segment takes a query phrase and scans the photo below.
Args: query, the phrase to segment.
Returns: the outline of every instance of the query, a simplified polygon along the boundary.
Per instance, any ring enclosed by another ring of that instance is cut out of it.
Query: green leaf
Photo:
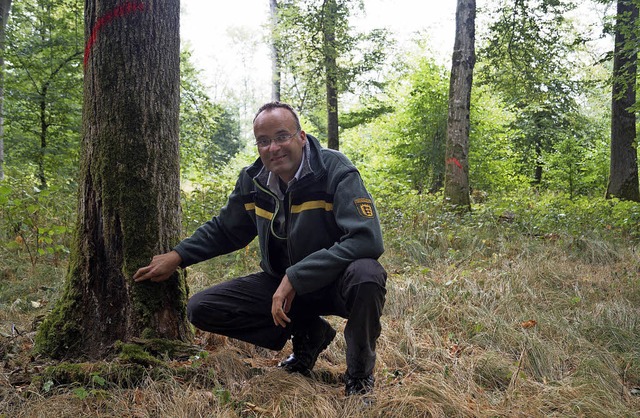
[[[92,377],[92,382],[97,385],[101,387],[104,387],[106,383],[106,381],[104,378],[97,374],[93,374]]]
[[[49,392],[54,385],[54,383],[52,380],[48,380],[45,382],[44,383],[42,388],[44,392]]]
[[[89,393],[85,388],[81,387],[82,388],[77,388],[72,391],[72,392],[77,398],[81,400],[85,400],[89,395]]]

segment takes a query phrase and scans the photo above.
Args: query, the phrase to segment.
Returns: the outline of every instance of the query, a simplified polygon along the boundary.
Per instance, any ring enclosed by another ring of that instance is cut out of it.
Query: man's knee
[[[345,285],[349,287],[366,283],[374,283],[384,289],[386,285],[387,273],[380,263],[376,260],[367,258],[368,259],[359,259],[352,262],[345,271],[344,275]]]
[[[195,293],[188,301],[187,306],[187,317],[190,322],[197,327],[204,330],[209,330],[217,324],[224,323],[228,318],[224,316],[224,312],[217,308],[217,304],[212,300],[212,295],[204,292]]]
[[[200,318],[203,316],[203,306],[202,306],[200,294],[195,294],[188,300],[187,305],[187,317],[190,322],[197,326]]]

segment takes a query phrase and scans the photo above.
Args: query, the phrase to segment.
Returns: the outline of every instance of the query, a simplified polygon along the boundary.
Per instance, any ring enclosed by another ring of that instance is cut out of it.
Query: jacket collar
[[[314,136],[307,134],[307,143],[305,147],[304,157],[302,163],[303,164],[297,184],[312,178],[314,179],[323,175],[326,171],[326,167],[321,156],[322,146]],[[262,185],[267,186],[269,173],[264,166],[259,157],[255,162],[246,169],[248,174]]]

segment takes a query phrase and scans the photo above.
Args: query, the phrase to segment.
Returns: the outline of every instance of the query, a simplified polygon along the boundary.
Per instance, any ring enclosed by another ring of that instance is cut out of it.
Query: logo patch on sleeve
[[[367,198],[358,198],[354,200],[354,202],[360,215],[366,218],[374,218],[375,213],[374,212],[373,202]]]

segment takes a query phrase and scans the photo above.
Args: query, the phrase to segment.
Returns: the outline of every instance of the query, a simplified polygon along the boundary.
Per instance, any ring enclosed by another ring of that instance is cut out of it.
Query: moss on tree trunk
[[[127,341],[135,337],[157,337],[185,341],[192,337],[186,317],[187,288],[184,276],[179,273],[164,283],[133,283],[132,276],[138,268],[148,264],[154,254],[168,251],[180,238],[178,115],[179,109],[179,0],[157,0],[121,2],[114,0],[86,2],[85,19],[85,67],[82,152],[77,227],[64,295],[38,331],[36,346],[39,351],[56,357],[83,356],[100,357],[118,340]]]

